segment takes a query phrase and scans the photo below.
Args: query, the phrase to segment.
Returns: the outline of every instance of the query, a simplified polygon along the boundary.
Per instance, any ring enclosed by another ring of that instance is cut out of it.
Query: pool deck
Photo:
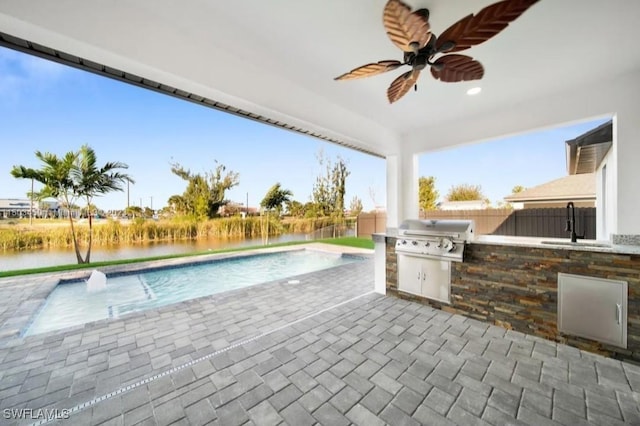
[[[0,280],[0,321],[6,335],[0,335],[0,424],[31,424],[41,419],[11,419],[11,409],[31,409],[34,417],[40,408],[55,409],[71,416],[48,424],[150,424],[292,425],[465,424],[605,425],[640,424],[640,367],[607,358],[414,303],[373,293],[373,259],[299,276],[297,285],[281,280],[77,327],[23,338],[9,332],[24,323],[24,318],[48,293],[58,278],[50,276]],[[314,247],[342,251],[343,247]],[[63,274],[70,279],[80,273]]]

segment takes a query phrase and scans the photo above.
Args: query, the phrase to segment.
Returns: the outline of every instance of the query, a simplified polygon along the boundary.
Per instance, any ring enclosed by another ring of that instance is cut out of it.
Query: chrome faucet
[[[571,242],[573,243],[577,242],[577,239],[584,239],[584,235],[580,236],[577,235],[575,230],[576,226],[575,215],[575,208],[573,202],[568,202],[566,207],[567,211],[566,231],[570,233]]]

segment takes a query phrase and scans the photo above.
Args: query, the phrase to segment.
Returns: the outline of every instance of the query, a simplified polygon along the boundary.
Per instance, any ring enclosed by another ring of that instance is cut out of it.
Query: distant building
[[[572,201],[576,207],[595,207],[596,203],[596,178],[595,173],[586,173],[582,174],[575,174],[562,177],[525,190],[521,192],[504,197],[504,200],[512,205],[514,209],[548,208],[565,207],[569,201]]]
[[[250,207],[246,208],[243,203],[238,203],[230,202],[220,207],[219,212],[218,212],[220,216],[225,216],[225,217],[237,215],[239,214],[244,217],[248,214],[249,215],[257,215],[259,212],[256,207]]]
[[[470,210],[482,210],[488,208],[488,203],[484,200],[455,201],[449,201],[445,200],[437,204],[438,209],[447,211]]]
[[[5,218],[18,218],[29,217],[30,212],[31,208],[31,201],[28,199],[0,199],[0,217]],[[34,201],[33,206],[33,210],[37,209],[37,202]]]
[[[25,218],[29,217],[31,210],[31,201],[28,199],[0,199],[0,217],[7,219],[8,218]],[[44,218],[45,217],[57,217],[60,213],[60,207],[58,201],[54,199],[45,199],[47,200],[35,201],[33,203],[33,210],[32,210],[34,217]]]

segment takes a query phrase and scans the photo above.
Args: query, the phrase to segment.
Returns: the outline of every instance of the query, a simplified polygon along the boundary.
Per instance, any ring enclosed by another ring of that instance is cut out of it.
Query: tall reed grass
[[[334,224],[335,220],[330,218],[308,219],[289,219],[282,220],[272,216],[242,218],[238,217],[219,218],[202,221],[182,219],[159,221],[136,219],[128,223],[121,223],[111,219],[105,223],[93,224],[93,246],[101,246],[123,244],[123,245],[165,241],[163,242],[215,238],[259,238],[268,229],[269,236],[275,236],[287,233],[310,233],[318,229]],[[5,251],[46,248],[71,247],[73,243],[69,224],[45,229],[18,229],[6,228],[0,229],[0,250]],[[74,224],[80,246],[86,246],[88,239],[88,225],[83,223]]]

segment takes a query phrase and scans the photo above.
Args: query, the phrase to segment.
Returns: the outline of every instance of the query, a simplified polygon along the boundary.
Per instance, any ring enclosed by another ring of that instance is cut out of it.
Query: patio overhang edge
[[[75,55],[55,49],[18,37],[0,31],[0,46],[32,55],[58,63],[105,77],[150,90],[241,117],[329,142],[370,155],[380,158],[385,158],[385,155],[380,152],[364,148],[338,137],[329,135],[316,130],[312,130],[298,125],[294,125],[240,108],[166,84],[156,81]]]

